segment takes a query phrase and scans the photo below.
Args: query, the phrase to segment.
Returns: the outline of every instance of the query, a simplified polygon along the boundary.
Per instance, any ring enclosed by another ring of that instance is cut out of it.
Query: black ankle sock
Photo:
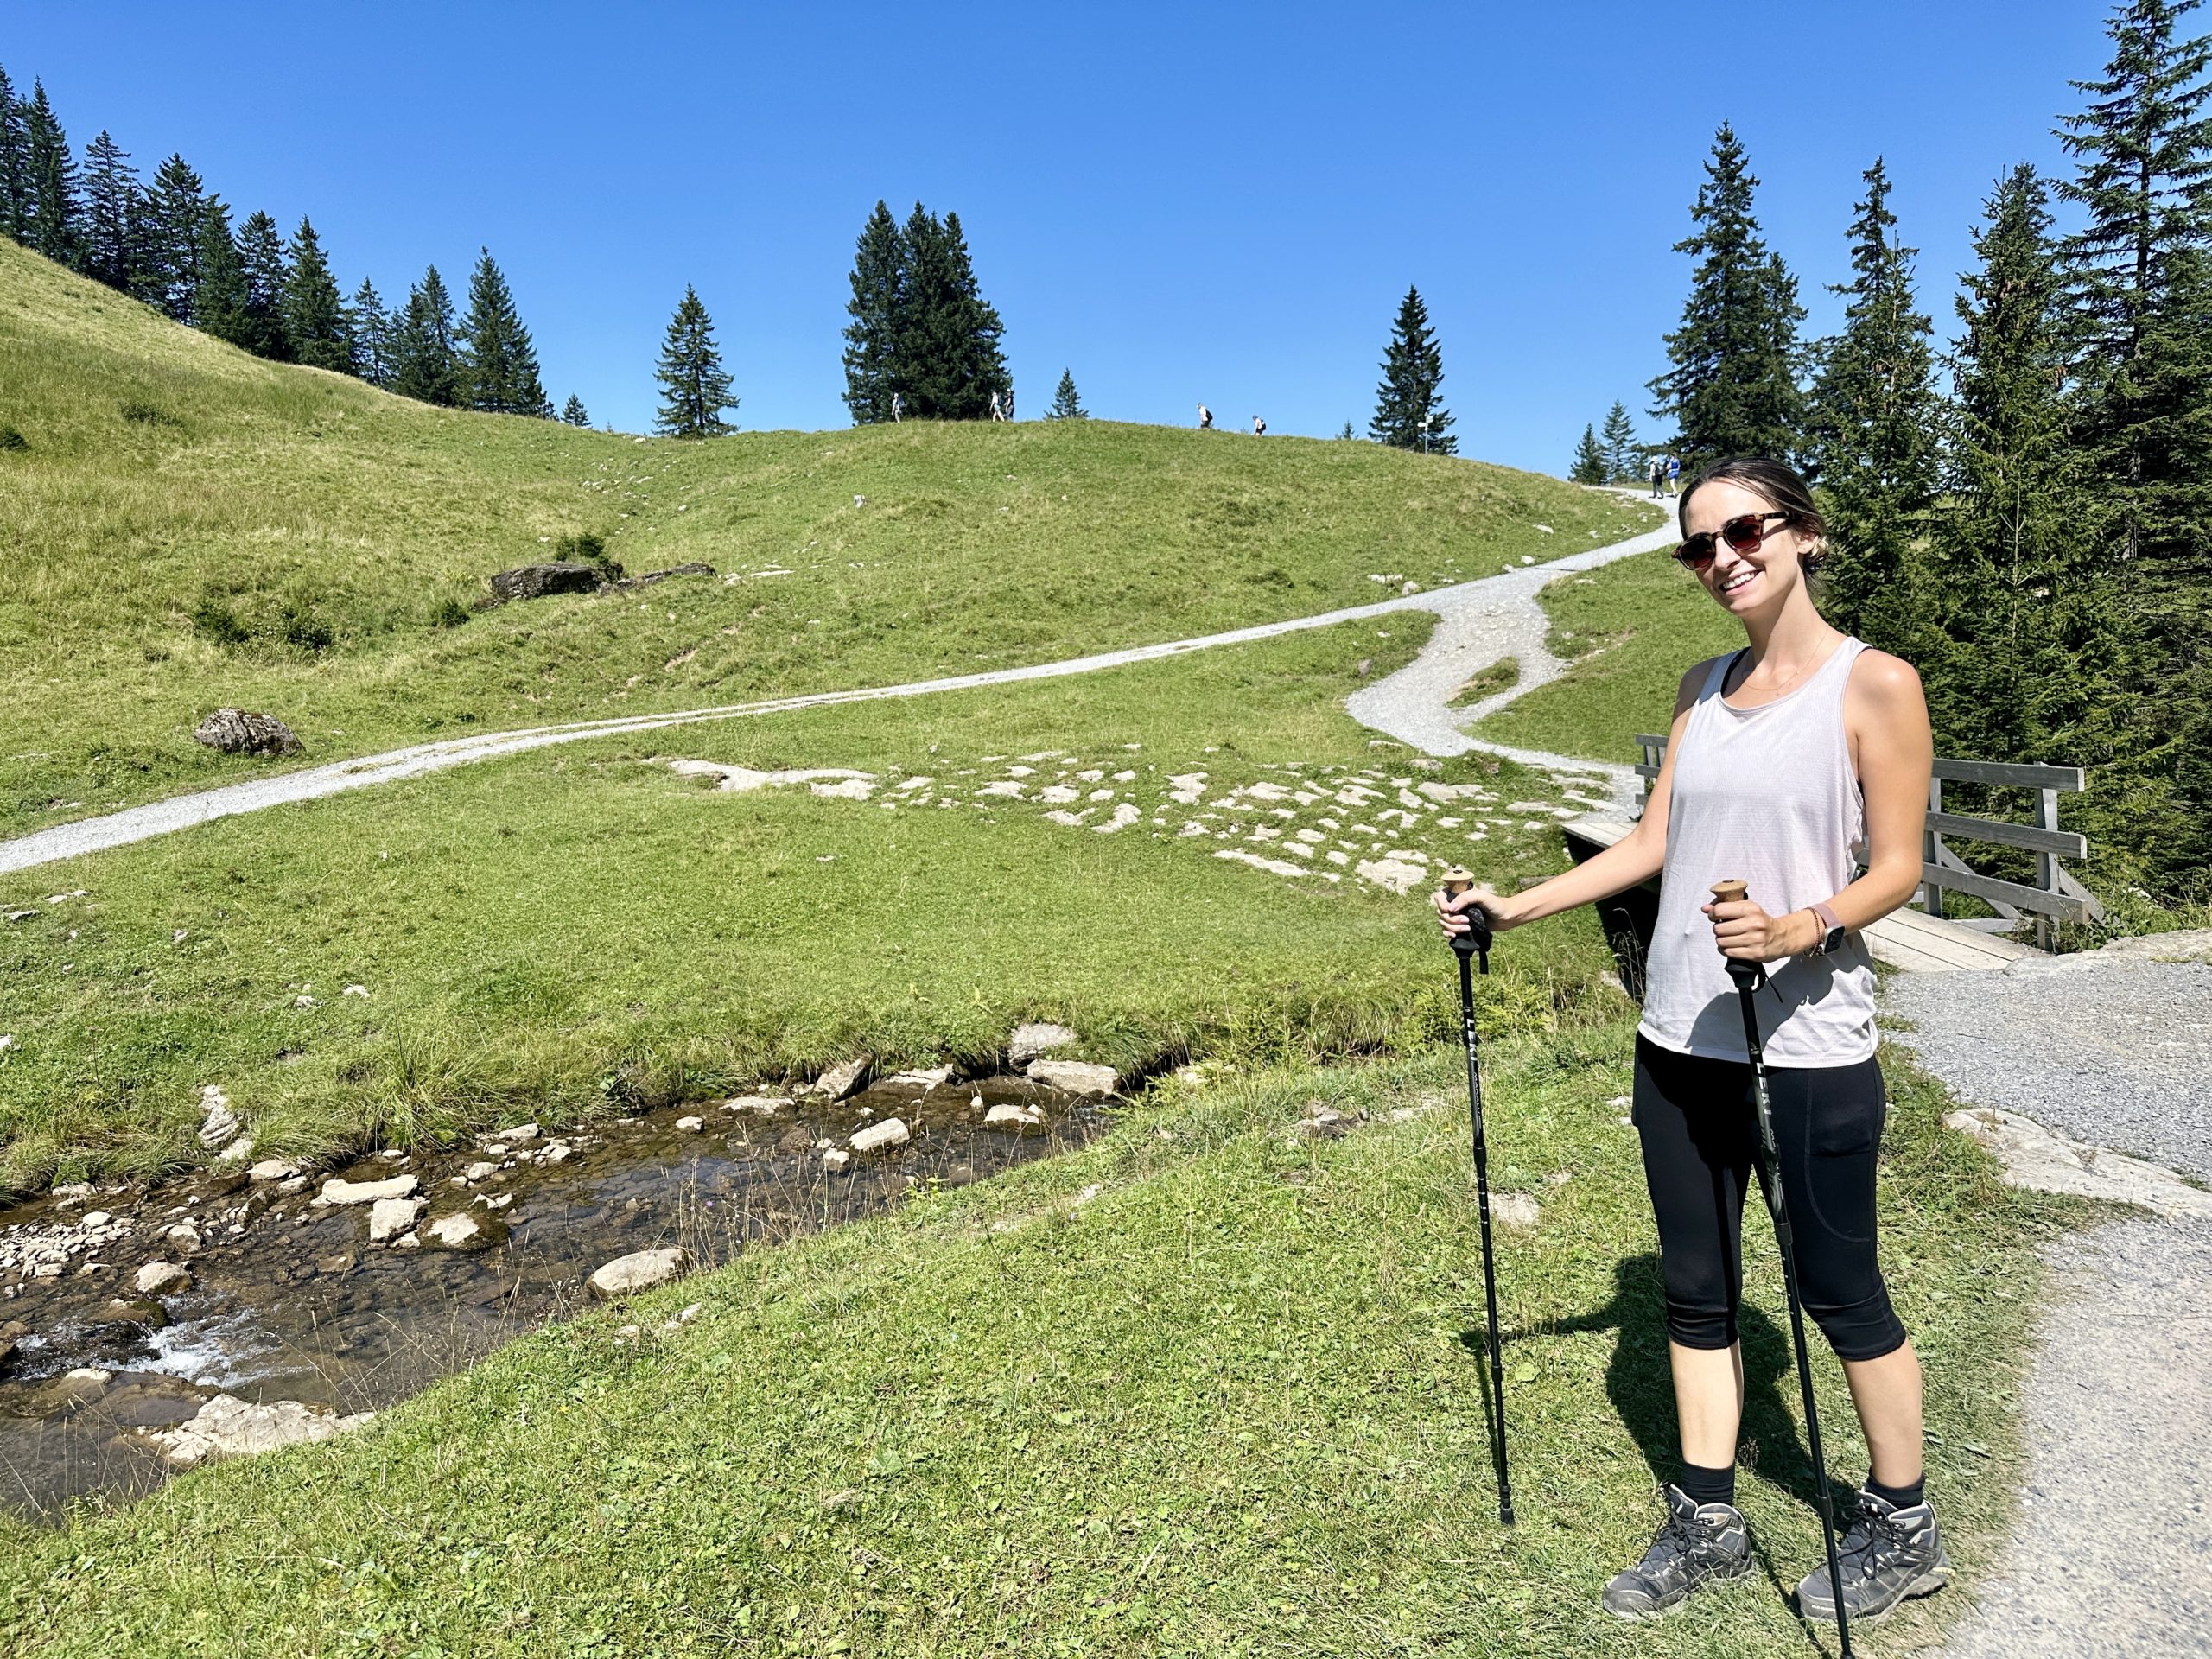
[[[1716,1469],[1699,1466],[1683,1460],[1676,1484],[1694,1504],[1719,1503],[1733,1506],[1735,1495],[1735,1469],[1733,1465]]]
[[[1924,1502],[1925,1475],[1906,1486],[1892,1486],[1883,1484],[1870,1475],[1864,1485],[1864,1490],[1898,1509],[1911,1508]]]

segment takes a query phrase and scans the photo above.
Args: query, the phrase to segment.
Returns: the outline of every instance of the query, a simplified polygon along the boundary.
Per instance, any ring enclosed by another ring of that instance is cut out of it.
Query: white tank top
[[[1830,899],[1856,876],[1853,845],[1865,838],[1864,810],[1843,720],[1843,694],[1863,641],[1847,637],[1804,682],[1767,703],[1743,710],[1726,704],[1720,691],[1733,656],[1715,661],[1675,749],[1661,900],[1647,967],[1642,1036],[1676,1052],[1743,1061],[1748,1058],[1738,996],[1702,911],[1717,880],[1743,879],[1752,900],[1776,916]],[[1765,963],[1769,979],[1755,996],[1764,1057],[1775,1065],[1821,1068],[1856,1065],[1876,1051],[1873,968],[1862,938],[1854,931],[1833,955],[1809,954]]]

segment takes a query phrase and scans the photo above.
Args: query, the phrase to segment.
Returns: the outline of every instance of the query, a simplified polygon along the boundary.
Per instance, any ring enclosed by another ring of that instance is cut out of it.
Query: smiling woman
[[[1841,1589],[1842,1612],[1870,1619],[1949,1581],[1950,1567],[1923,1483],[1921,1370],[1876,1262],[1875,1189],[1885,1095],[1875,1054],[1874,976],[1861,931],[1909,899],[1919,881],[1919,833],[1933,752],[1928,715],[1913,669],[1827,625],[1815,606],[1807,576],[1821,554],[1825,525],[1802,478],[1770,460],[1717,462],[1684,493],[1679,560],[1744,629],[1745,648],[1695,665],[1682,676],[1666,757],[1642,818],[1630,836],[1573,871],[1511,898],[1483,889],[1438,902],[1448,932],[1465,931],[1459,912],[1478,905],[1501,931],[1662,877],[1637,1047],[1634,1114],[1659,1232],[1682,1463],[1662,1523],[1642,1560],[1606,1586],[1604,1606],[1624,1618],[1669,1611],[1700,1587],[1750,1573],[1749,1541],[1733,1498],[1743,1370],[1737,1327],[1742,1202],[1755,1166],[1783,1215],[1812,1218],[1797,1237],[1790,1284],[1844,1363],[1873,1462],[1846,1547],[1854,1570]],[[1752,1135],[1753,1060],[1732,976],[1739,963],[1772,995],[1744,1003],[1771,1068],[1778,1153]],[[1824,1568],[1798,1586],[1799,1608],[1811,1617],[1839,1616],[1839,1591]],[[1865,842],[1868,868],[1858,874],[1854,845]]]

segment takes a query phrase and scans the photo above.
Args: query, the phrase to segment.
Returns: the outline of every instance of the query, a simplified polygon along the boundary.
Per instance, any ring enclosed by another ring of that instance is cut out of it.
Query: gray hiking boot
[[[1601,1598],[1605,1609],[1618,1617],[1634,1619],[1656,1618],[1678,1605],[1704,1585],[1740,1578],[1752,1570],[1746,1522],[1735,1507],[1719,1503],[1696,1505],[1679,1488],[1670,1484],[1661,1491],[1669,1514],[1640,1561],[1609,1581]]]
[[[1932,1505],[1925,1501],[1910,1508],[1897,1509],[1874,1494],[1862,1491],[1856,1495],[1855,1512],[1838,1552],[1847,1611],[1853,1623],[1876,1624],[1904,1599],[1932,1593],[1947,1585],[1953,1576]],[[1799,1609],[1809,1618],[1833,1619],[1836,1603],[1825,1563],[1802,1580],[1796,1592]]]

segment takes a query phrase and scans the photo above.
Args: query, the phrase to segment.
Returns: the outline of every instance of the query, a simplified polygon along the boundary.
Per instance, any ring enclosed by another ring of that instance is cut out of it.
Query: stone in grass
[[[370,1207],[368,1238],[372,1245],[389,1243],[410,1230],[426,1205],[426,1200],[411,1197],[395,1197],[378,1199]]]
[[[855,1132],[850,1138],[849,1146],[853,1152],[863,1154],[885,1150],[907,1143],[912,1138],[908,1127],[903,1120],[894,1116],[868,1126]]]
[[[1008,1048],[1010,1066],[1019,1071],[1032,1063],[1058,1051],[1075,1046],[1080,1040],[1077,1033],[1062,1024],[1031,1021],[1017,1027],[1010,1036]]]
[[[590,1275],[587,1284],[593,1294],[603,1299],[613,1299],[640,1293],[679,1277],[692,1263],[690,1253],[679,1246],[633,1252],[606,1263]]]
[[[1527,1194],[1501,1191],[1492,1195],[1492,1220],[1502,1230],[1524,1232],[1535,1230],[1540,1218],[1540,1205],[1535,1198]]]
[[[952,1067],[947,1065],[934,1068],[904,1071],[878,1080],[874,1085],[876,1090],[895,1093],[905,1097],[918,1099],[949,1084],[952,1076]]]
[[[188,1466],[217,1457],[254,1454],[290,1445],[326,1440],[371,1421],[372,1413],[344,1417],[296,1401],[280,1401],[257,1406],[227,1395],[218,1395],[207,1402],[194,1417],[170,1428],[149,1430],[148,1434],[171,1463]]]
[[[510,1233],[506,1222],[493,1215],[464,1211],[435,1218],[422,1229],[421,1240],[425,1247],[464,1253],[485,1249],[504,1242]]]
[[[1118,1079],[1114,1067],[1076,1061],[1041,1059],[1032,1062],[1026,1069],[1025,1075],[1033,1081],[1078,1098],[1102,1098],[1114,1095]]]
[[[418,1190],[418,1179],[410,1173],[378,1181],[351,1182],[334,1178],[326,1181],[316,1200],[318,1204],[340,1206],[377,1203],[380,1200],[411,1198]]]
[[[605,581],[605,572],[597,565],[562,561],[531,563],[497,573],[488,579],[493,600],[502,602],[563,594],[596,593]]]
[[[193,1281],[189,1270],[181,1264],[164,1262],[145,1263],[137,1270],[133,1280],[134,1289],[143,1297],[181,1294],[191,1288]]]
[[[256,1183],[278,1182],[294,1178],[302,1173],[298,1165],[286,1159],[270,1159],[253,1163],[246,1172],[248,1180]]]
[[[195,742],[227,753],[250,753],[275,756],[300,753],[302,746],[296,735],[280,719],[234,708],[222,708],[209,715],[193,731]]]
[[[676,1120],[674,1127],[678,1132],[695,1134],[702,1132],[704,1128],[703,1119],[696,1116],[685,1116]]]
[[[852,1160],[852,1154],[844,1149],[833,1147],[822,1153],[822,1160],[824,1169],[831,1173],[842,1172],[849,1167]]]
[[[1011,1103],[1002,1103],[991,1106],[984,1118],[984,1128],[1023,1135],[1041,1134],[1046,1126],[1046,1116],[1034,1106]]]

